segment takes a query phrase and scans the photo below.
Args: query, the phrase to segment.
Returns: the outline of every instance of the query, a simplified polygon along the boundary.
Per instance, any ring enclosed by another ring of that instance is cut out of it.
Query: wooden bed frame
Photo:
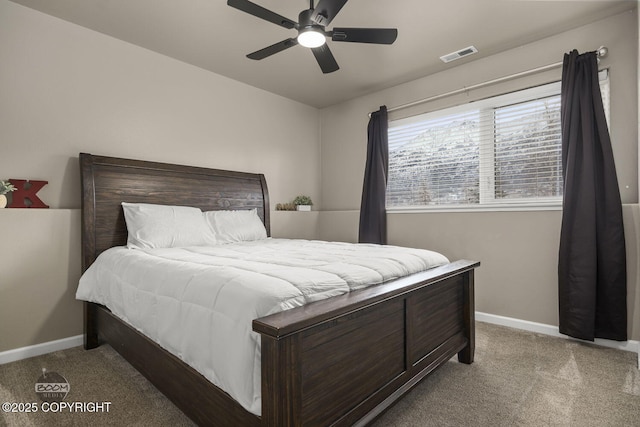
[[[97,304],[85,303],[85,349],[108,343],[194,421],[201,425],[232,426],[260,426],[367,425],[427,375],[457,354],[459,362],[472,363],[474,355],[474,269],[480,263],[462,260],[421,273],[254,320],[252,329],[261,335],[262,413],[260,417],[248,412],[227,394],[183,362]],[[149,203],[194,206],[203,210],[256,209],[270,234],[269,201],[264,175],[96,156],[80,153],[82,183],[82,270],[86,270],[101,252],[111,247],[126,245],[127,232],[120,202]]]

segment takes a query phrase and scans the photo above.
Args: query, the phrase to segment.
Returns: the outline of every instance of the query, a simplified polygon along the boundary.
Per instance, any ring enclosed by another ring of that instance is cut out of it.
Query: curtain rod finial
[[[604,46],[602,46],[597,49],[598,58],[599,57],[603,57],[607,56],[608,52],[608,48]]]

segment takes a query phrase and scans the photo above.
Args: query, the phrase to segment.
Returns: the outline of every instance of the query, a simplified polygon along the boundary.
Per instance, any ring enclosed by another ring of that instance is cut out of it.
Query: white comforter
[[[103,252],[81,278],[76,298],[105,305],[116,315],[183,360],[229,394],[250,412],[259,415],[261,410],[260,335],[250,330],[253,319],[386,281],[448,263],[447,257],[432,251],[385,246],[282,239],[268,239],[259,241],[236,243],[215,246],[142,250],[117,247]]]

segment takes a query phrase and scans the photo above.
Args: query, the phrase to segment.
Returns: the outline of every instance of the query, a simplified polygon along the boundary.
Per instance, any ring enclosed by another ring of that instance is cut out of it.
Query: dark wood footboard
[[[269,316],[254,321],[254,330],[262,334],[262,390],[263,402],[262,423],[268,426],[363,425],[373,420],[428,374],[457,354],[461,362],[472,363],[474,350],[473,269],[480,264],[470,261],[458,261],[451,264],[400,280]]]
[[[457,354],[461,362],[472,363],[474,350],[474,318],[473,303],[474,269],[480,263],[469,261],[458,261],[447,265],[383,285],[376,286],[254,320],[254,330],[262,334],[262,416],[258,417],[246,411],[228,395],[190,367],[99,305],[86,302],[85,345],[90,348],[107,342],[199,425],[234,426],[339,426],[366,425],[382,413],[431,372]]]

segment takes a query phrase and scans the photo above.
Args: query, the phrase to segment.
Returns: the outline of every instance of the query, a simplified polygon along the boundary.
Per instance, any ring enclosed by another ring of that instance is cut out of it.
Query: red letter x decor
[[[8,207],[13,208],[49,208],[49,206],[43,203],[36,194],[40,189],[46,185],[49,181],[44,181],[9,179],[9,182],[15,186],[16,190],[11,193],[12,201]]]

